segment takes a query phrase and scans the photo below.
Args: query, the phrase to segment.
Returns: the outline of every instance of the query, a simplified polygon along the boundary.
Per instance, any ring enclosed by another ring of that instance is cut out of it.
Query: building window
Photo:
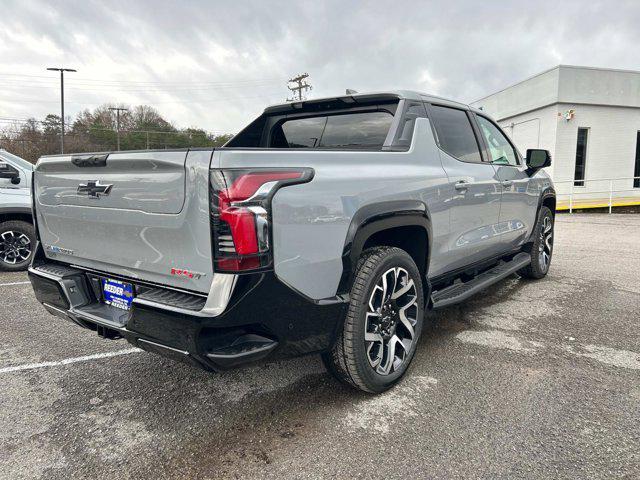
[[[636,145],[635,162],[634,177],[640,177],[640,130],[637,133]],[[634,178],[634,188],[640,188],[640,178]]]
[[[578,128],[577,141],[575,165],[574,186],[584,186],[587,150],[588,128]]]

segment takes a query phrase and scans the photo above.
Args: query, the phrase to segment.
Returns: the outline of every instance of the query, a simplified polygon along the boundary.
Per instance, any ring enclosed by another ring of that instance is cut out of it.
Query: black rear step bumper
[[[265,359],[276,359],[326,351],[333,343],[345,309],[345,303],[316,304],[304,298],[278,280],[272,272],[240,276],[227,309],[220,316],[206,317],[184,313],[187,309],[195,309],[203,303],[200,296],[168,291],[162,292],[147,290],[139,296],[154,297],[154,302],[134,301],[129,312],[106,305],[100,301],[95,288],[95,274],[56,263],[43,263],[29,268],[29,277],[37,298],[49,313],[96,331],[106,338],[123,338],[139,348],[212,371],[223,370]],[[156,300],[167,298],[166,309]],[[176,302],[181,302],[184,307],[176,311]]]

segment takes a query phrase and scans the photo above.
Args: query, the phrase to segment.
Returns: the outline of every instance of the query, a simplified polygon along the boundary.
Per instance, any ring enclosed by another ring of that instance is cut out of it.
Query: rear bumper
[[[30,267],[29,275],[36,297],[49,312],[109,338],[123,337],[139,348],[210,370],[222,370],[261,360],[295,356],[327,350],[333,344],[345,307],[345,303],[316,304],[304,298],[282,283],[270,272],[253,275],[239,276],[226,309],[217,316],[203,315],[206,298],[175,291],[134,285],[141,292],[134,300],[130,311],[126,312],[102,303],[94,285],[97,274],[59,264],[46,263]]]

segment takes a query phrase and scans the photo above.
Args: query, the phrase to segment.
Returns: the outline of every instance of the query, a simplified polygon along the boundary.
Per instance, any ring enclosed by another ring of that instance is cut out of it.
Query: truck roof
[[[470,110],[477,110],[468,105],[441,97],[416,91],[408,90],[387,90],[385,91],[378,91],[349,94],[338,96],[325,97],[299,101],[287,102],[271,105],[264,109],[264,113],[275,113],[290,110],[297,110],[306,105],[335,101],[342,101],[346,103],[356,103],[365,102],[403,99],[433,102]]]

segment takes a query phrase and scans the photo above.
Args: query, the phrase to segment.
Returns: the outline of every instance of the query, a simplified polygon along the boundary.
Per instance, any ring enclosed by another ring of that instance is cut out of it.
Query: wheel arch
[[[547,206],[550,209],[553,216],[555,219],[556,211],[556,194],[555,190],[552,186],[548,186],[542,190],[538,202],[535,219],[537,223],[537,221],[540,211],[543,206]],[[532,242],[535,234],[535,228],[533,228],[531,233],[526,243]]]
[[[22,221],[33,224],[33,219],[31,209],[27,207],[22,208],[8,208],[0,209],[0,223],[17,220]]]
[[[543,206],[547,206],[551,211],[554,216],[556,212],[556,195],[554,190],[550,188],[541,198],[541,202],[538,208],[538,212]]]
[[[341,295],[347,294],[350,290],[358,260],[365,249],[374,246],[396,246],[401,248],[411,255],[418,267],[423,277],[423,286],[427,284],[427,275],[430,258],[430,243],[432,238],[431,221],[427,207],[423,202],[415,200],[404,201],[396,201],[380,202],[364,206],[354,215],[348,229],[342,256],[343,270],[337,293]]]

